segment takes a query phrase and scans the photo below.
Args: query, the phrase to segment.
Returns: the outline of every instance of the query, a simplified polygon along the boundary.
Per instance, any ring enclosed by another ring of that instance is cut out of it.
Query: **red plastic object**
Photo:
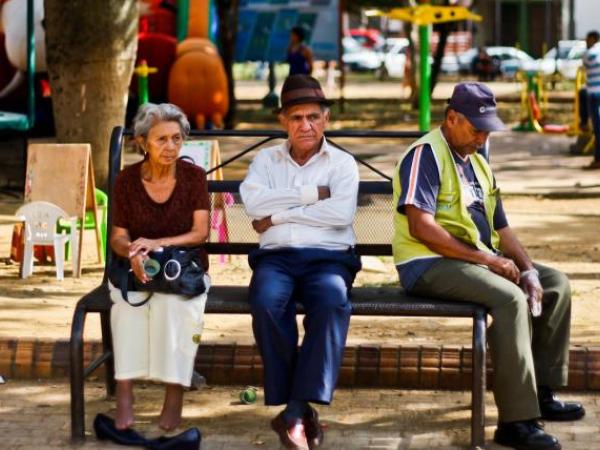
[[[16,223],[13,228],[13,232],[11,240],[10,259],[16,262],[22,262],[24,249],[24,227],[22,223]],[[40,264],[54,264],[54,250],[53,246],[34,245],[33,250],[34,257]]]
[[[383,43],[383,38],[380,31],[376,29],[354,28],[356,29],[350,29],[349,32],[350,36],[357,40],[363,47],[369,48],[373,48],[377,47]]]
[[[541,111],[534,93],[529,93],[529,99],[532,111],[533,117],[536,121],[541,119]]]
[[[543,129],[545,133],[551,133],[562,134],[567,132],[569,128],[567,125],[549,124],[543,125]]]
[[[176,57],[177,42],[175,38],[163,34],[153,33],[139,33],[137,61],[146,60],[149,67],[157,67],[158,72],[148,77],[149,85],[149,97],[151,102],[158,103],[167,101],[167,90],[169,73]],[[137,77],[133,77],[131,85],[132,92],[137,92]]]
[[[174,37],[176,36],[176,15],[172,11],[161,8],[152,8],[149,14],[147,14],[140,16],[139,25],[139,29],[141,33],[159,33]]]

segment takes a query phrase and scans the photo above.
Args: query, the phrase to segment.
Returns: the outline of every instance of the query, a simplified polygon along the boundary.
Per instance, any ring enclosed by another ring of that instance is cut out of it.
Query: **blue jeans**
[[[600,163],[600,94],[588,94],[589,113],[592,120],[593,128],[595,137],[594,160]]]
[[[356,273],[360,268],[360,258],[352,251],[336,251],[317,249],[284,248],[271,250],[258,250],[249,254],[249,263],[253,270],[249,296],[253,321],[253,332],[263,360],[265,405],[287,404],[290,400],[300,400],[323,404],[330,404],[341,365],[351,313],[351,305],[348,299],[348,294]],[[305,334],[302,344],[298,350],[298,330],[296,320],[296,301],[302,304],[305,310],[304,326]]]

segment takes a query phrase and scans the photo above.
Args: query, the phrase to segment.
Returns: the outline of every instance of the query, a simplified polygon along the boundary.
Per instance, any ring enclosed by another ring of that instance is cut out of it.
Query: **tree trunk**
[[[227,77],[230,103],[228,112],[224,120],[226,129],[233,129],[235,126],[235,121],[237,109],[237,104],[235,94],[235,82],[233,74],[233,69],[237,31],[237,21],[239,6],[239,0],[216,0],[216,7],[217,11],[219,28],[218,33],[219,48]]]
[[[108,157],[110,133],[113,127],[124,123],[128,92],[137,50],[138,10],[137,0],[45,0],[45,15],[47,62],[52,92],[53,108],[58,141],[67,143],[82,142],[91,143],[96,186],[106,189],[108,178]]]

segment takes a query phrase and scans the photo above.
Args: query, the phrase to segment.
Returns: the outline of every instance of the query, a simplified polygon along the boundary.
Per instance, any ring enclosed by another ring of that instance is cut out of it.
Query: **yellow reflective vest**
[[[414,143],[401,157],[396,167],[393,179],[394,219],[395,232],[392,244],[395,265],[402,264],[418,259],[441,256],[428,248],[420,241],[411,236],[407,217],[397,211],[398,201],[402,193],[400,174],[400,166],[403,160],[412,149],[417,149],[425,144],[429,144],[433,150],[440,177],[440,184],[437,200],[435,216],[436,222],[458,239],[485,252],[494,253],[481,241],[478,229],[471,216],[463,199],[462,186],[452,153],[439,127],[430,132]],[[491,231],[491,244],[497,250],[499,242],[499,237],[493,226],[493,218],[497,200],[497,189],[495,189],[492,171],[484,157],[477,153],[470,156],[472,165],[478,181],[484,194],[484,202],[487,220]]]

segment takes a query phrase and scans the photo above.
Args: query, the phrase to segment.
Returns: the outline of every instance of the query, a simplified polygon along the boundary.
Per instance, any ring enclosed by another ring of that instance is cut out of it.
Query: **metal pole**
[[[430,30],[431,25],[419,25],[419,48],[420,52],[419,65],[420,72],[419,89],[419,130],[423,132],[429,131],[431,120],[430,102],[431,96],[430,90],[431,76],[431,70],[429,62],[430,44]],[[428,4],[430,0],[423,0],[420,4]]]
[[[569,11],[568,16],[569,14],[568,31],[568,38],[573,41],[576,37],[575,22],[575,0],[569,0]]]
[[[140,75],[138,77],[138,105],[142,105],[149,102],[149,98],[148,75],[144,76]]]
[[[265,108],[274,108],[278,107],[279,103],[279,98],[275,90],[276,85],[275,64],[273,61],[269,61],[268,64],[269,71],[268,78],[269,93],[263,98],[262,103]]]
[[[189,0],[178,0],[177,5],[176,28],[176,37],[179,42],[183,41],[187,36],[188,32],[189,12]]]
[[[33,0],[28,0],[27,5],[27,70],[28,92],[28,128],[33,128],[35,121],[35,42],[34,19],[34,4]]]
[[[552,22],[551,20],[552,0],[546,0],[545,5],[545,42],[542,51],[542,57],[550,47],[552,47],[551,43],[555,41],[554,40],[552,34]]]
[[[529,45],[529,38],[528,34],[529,30],[528,15],[528,5],[526,0],[521,0],[520,4],[519,21],[519,33],[520,49],[528,53],[530,52]]]
[[[208,5],[208,38],[217,46],[217,28],[216,24],[218,24],[218,17],[216,17],[214,0],[209,0]]]
[[[500,46],[501,44],[501,40],[502,18],[502,13],[501,2],[500,0],[496,0],[495,5],[495,42],[496,46]]]
[[[340,71],[339,86],[340,97],[339,100],[339,112],[344,114],[345,106],[345,98],[344,94],[345,86],[345,67],[343,61],[343,44],[342,44],[344,28],[344,18],[343,13],[345,5],[344,4],[344,0],[339,0],[338,20],[338,24],[339,28],[338,33],[338,58],[337,65]]]

